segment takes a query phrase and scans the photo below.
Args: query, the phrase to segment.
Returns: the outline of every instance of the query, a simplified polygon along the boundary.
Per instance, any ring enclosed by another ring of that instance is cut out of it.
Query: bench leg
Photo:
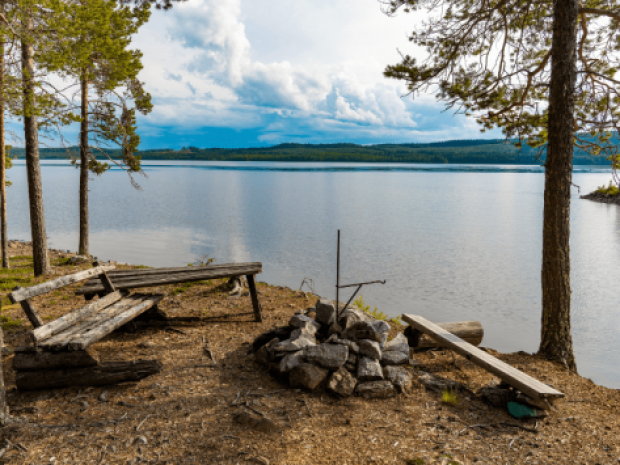
[[[248,285],[254,311],[255,321],[262,322],[261,306],[259,301],[255,283],[254,279],[254,275],[245,275],[248,282]]]

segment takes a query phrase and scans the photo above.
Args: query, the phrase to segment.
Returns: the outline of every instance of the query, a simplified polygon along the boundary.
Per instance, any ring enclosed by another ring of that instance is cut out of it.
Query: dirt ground
[[[32,391],[15,390],[11,348],[23,345],[30,324],[20,322],[5,330],[5,347],[2,359],[11,413],[18,420],[1,429],[0,446],[5,452],[1,460],[13,464],[318,464],[521,464],[617,464],[620,457],[619,411],[620,391],[599,386],[587,379],[567,372],[553,364],[526,353],[493,355],[564,392],[566,397],[555,402],[555,408],[546,419],[514,420],[507,412],[490,407],[475,396],[475,391],[495,378],[463,358],[441,350],[415,354],[420,366],[410,368],[414,374],[419,369],[463,383],[472,391],[459,393],[456,406],[442,403],[441,395],[416,385],[409,394],[383,400],[337,399],[324,392],[311,393],[290,389],[267,374],[264,368],[255,362],[249,346],[258,334],[276,325],[285,324],[295,310],[315,304],[316,296],[282,287],[260,283],[258,287],[264,315],[263,323],[254,323],[250,296],[229,300],[225,280],[190,286],[167,286],[150,290],[167,294],[160,306],[170,317],[201,316],[202,322],[189,326],[144,328],[132,333],[117,331],[92,347],[102,361],[117,360],[159,359],[165,370],[142,381],[111,386]],[[84,304],[84,298],[73,295],[76,285],[63,292],[34,299],[33,303],[45,320],[51,320]],[[275,431],[263,432],[234,420],[242,412],[272,420],[278,426]],[[25,320],[18,307],[2,309],[4,317]],[[66,265],[54,267],[55,274],[74,273],[78,268]],[[14,255],[29,255],[27,244],[12,248]],[[215,363],[204,349],[207,343]],[[55,251],[56,258],[70,255]]]

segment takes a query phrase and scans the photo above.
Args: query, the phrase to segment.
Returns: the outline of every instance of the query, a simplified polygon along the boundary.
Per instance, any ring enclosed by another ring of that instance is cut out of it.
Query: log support
[[[262,316],[260,303],[258,299],[258,296],[254,278],[254,275],[246,275],[247,280],[250,294],[254,311],[255,321],[262,322]]]
[[[477,347],[482,341],[484,335],[484,331],[480,322],[476,321],[464,321],[460,322],[455,322],[439,323],[436,325],[442,328],[469,343]],[[404,331],[404,335],[408,338],[409,346],[415,349],[439,348],[444,346],[433,339],[429,336],[416,329],[409,325]]]

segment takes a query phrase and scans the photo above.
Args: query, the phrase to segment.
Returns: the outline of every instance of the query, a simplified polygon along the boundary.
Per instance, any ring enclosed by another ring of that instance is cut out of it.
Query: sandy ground
[[[255,361],[249,345],[258,334],[276,325],[285,324],[295,310],[315,304],[316,296],[282,287],[258,284],[265,322],[255,323],[249,296],[229,300],[225,280],[190,287],[168,286],[151,290],[167,294],[160,306],[170,317],[201,316],[203,321],[191,326],[168,328],[144,328],[132,333],[116,332],[92,347],[102,360],[159,359],[165,370],[142,381],[111,386],[32,391],[15,390],[11,349],[24,344],[27,322],[4,332],[7,348],[2,359],[11,413],[18,421],[1,429],[0,446],[7,450],[0,462],[15,464],[317,464],[568,464],[619,464],[620,442],[618,427],[620,392],[608,389],[526,353],[493,355],[564,392],[566,397],[555,402],[555,408],[546,419],[514,420],[507,412],[490,407],[475,395],[476,390],[493,380],[493,376],[464,359],[447,351],[417,353],[418,369],[461,382],[471,390],[460,393],[456,406],[443,404],[441,396],[416,384],[409,394],[385,400],[337,399],[326,393],[292,390],[275,380]],[[83,298],[73,295],[76,285],[62,292],[34,299],[34,305],[48,321],[84,304]],[[276,431],[263,432],[234,420],[242,412],[272,420],[277,426]],[[25,320],[19,308],[8,308],[2,314]],[[53,271],[57,274],[74,273],[78,267],[60,266]],[[28,255],[27,244],[11,250],[16,255]],[[215,357],[215,363],[204,349],[207,343]],[[68,256],[56,251],[54,256]]]

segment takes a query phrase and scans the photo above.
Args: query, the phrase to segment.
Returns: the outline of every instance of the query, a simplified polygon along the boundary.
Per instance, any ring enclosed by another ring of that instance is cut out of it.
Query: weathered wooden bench
[[[13,360],[18,388],[33,389],[44,387],[61,387],[72,384],[104,384],[143,377],[161,371],[161,364],[155,360],[148,361],[101,364],[86,351],[88,347],[156,305],[164,297],[160,295],[130,294],[125,290],[116,290],[106,273],[112,270],[115,266],[96,266],[95,268],[64,276],[27,288],[16,288],[8,296],[13,303],[20,303],[34,328],[29,334],[31,345],[18,350]],[[49,323],[44,324],[29,299],[89,278],[98,277],[103,286],[102,297]]]
[[[445,347],[452,350],[497,376],[499,378],[533,399],[565,397],[563,393],[535,379],[506,363],[481,350],[458,337],[448,331],[418,315],[403,314],[402,319],[417,330],[429,336]]]
[[[258,297],[254,276],[262,272],[262,263],[258,262],[250,263],[237,263],[190,267],[159,268],[110,271],[107,276],[115,288],[123,290],[158,286],[222,278],[232,278],[240,276],[246,276],[256,321],[262,322],[261,306]],[[86,284],[75,292],[84,296],[88,301],[96,295],[106,291],[105,284],[101,277],[92,277]]]

